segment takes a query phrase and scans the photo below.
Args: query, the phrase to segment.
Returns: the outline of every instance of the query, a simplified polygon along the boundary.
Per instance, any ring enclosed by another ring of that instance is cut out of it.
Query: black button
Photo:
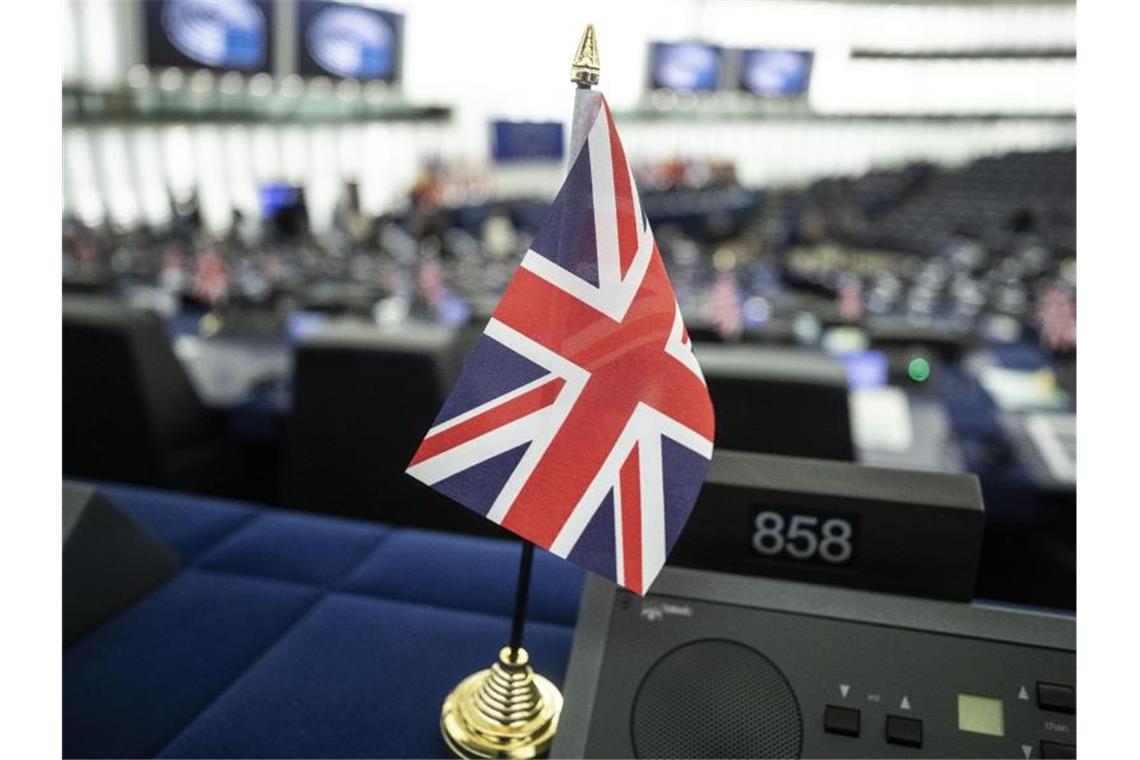
[[[1072,759],[1076,758],[1076,746],[1071,744],[1067,744],[1048,741],[1041,741],[1041,757],[1047,760],[1051,758],[1060,759]]]
[[[888,715],[886,721],[886,742],[917,748],[922,748],[922,720],[893,715]]]
[[[1075,710],[1075,691],[1073,687],[1050,683],[1037,682],[1037,699],[1039,708],[1047,710],[1074,714]]]
[[[826,705],[824,720],[824,731],[829,733],[855,737],[860,736],[860,711],[856,709],[833,705]]]

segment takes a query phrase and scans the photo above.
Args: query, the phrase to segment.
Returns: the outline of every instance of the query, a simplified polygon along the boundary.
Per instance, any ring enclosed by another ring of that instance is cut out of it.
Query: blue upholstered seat
[[[490,664],[507,638],[519,549],[513,542],[399,529],[134,488],[104,486],[110,499],[179,553],[187,565],[178,576],[63,652],[63,747],[67,757],[429,757],[447,754],[438,730],[438,709],[446,693],[464,676]],[[564,676],[583,573],[546,553],[537,553],[525,643],[537,668],[559,684]]]

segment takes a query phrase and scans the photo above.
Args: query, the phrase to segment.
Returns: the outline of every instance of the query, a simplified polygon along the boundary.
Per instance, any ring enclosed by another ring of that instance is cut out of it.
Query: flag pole
[[[467,676],[444,700],[440,719],[441,731],[449,749],[460,758],[534,758],[544,756],[549,750],[556,732],[562,705],[562,695],[554,684],[531,668],[528,654],[522,645],[535,544],[523,539],[509,643],[501,649],[498,660],[492,667]],[[579,44],[571,70],[571,81],[577,85],[568,154],[571,165],[585,142],[589,127],[600,106],[600,94],[590,89],[598,83],[600,70],[594,25],[587,25]]]
[[[586,139],[588,130],[600,105],[600,94],[590,89],[599,82],[600,68],[595,31],[592,23],[584,30],[571,70],[571,81],[577,86],[571,128],[570,142],[567,156],[571,166]]]
[[[522,543],[522,548],[519,568],[509,644],[511,658],[513,662],[518,660],[523,638],[534,552],[534,544],[524,539]]]
[[[598,84],[600,76],[600,66],[597,48],[596,33],[593,24],[588,24],[583,33],[571,69],[571,80],[577,87],[567,155],[571,165],[585,141],[588,129],[599,107],[601,95],[591,90],[592,86]],[[522,644],[534,552],[534,543],[523,539],[509,644],[512,662],[516,660]]]

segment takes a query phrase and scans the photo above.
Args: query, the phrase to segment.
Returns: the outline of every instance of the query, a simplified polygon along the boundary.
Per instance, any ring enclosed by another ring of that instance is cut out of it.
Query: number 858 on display
[[[752,549],[761,556],[776,559],[787,559],[835,565],[847,565],[854,553],[855,532],[853,521],[844,517],[803,514],[785,514],[771,510],[762,510],[755,515],[751,540]]]

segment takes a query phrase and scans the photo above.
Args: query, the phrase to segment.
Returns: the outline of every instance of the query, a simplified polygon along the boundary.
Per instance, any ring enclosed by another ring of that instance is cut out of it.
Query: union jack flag
[[[707,471],[713,448],[714,420],[711,401],[662,260],[647,221],[608,105],[599,95],[599,108],[551,209],[466,364],[456,385],[408,467],[411,475],[537,545],[643,595],[656,576],[691,511]]]

